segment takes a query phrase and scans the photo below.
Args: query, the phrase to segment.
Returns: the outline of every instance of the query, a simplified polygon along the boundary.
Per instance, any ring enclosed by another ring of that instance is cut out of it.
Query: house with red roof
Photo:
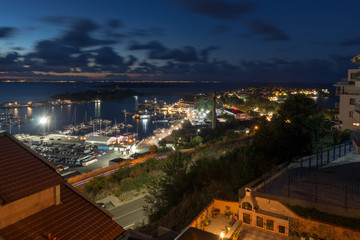
[[[120,239],[125,234],[125,230],[114,221],[114,217],[104,209],[75,189],[61,177],[57,168],[45,159],[12,136],[5,132],[0,132],[0,239],[9,240],[27,239],[50,240],[59,240],[74,239],[78,240],[101,239]]]

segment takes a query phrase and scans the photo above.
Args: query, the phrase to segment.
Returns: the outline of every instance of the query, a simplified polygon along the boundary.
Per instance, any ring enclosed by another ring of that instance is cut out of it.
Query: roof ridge
[[[30,153],[30,154],[34,156],[52,170],[53,170],[57,173],[60,174],[60,171],[57,167],[42,156],[37,153],[22,142],[16,138],[12,135],[6,132],[3,132],[0,136],[3,135],[9,138],[14,141],[14,142],[22,147],[23,147],[23,149]]]
[[[90,198],[86,195],[74,187],[69,183],[66,180],[64,185],[74,192],[84,199],[90,203],[95,207],[100,210],[104,213],[111,219],[114,221],[115,221],[115,217],[108,211],[103,208],[99,205],[92,199]]]

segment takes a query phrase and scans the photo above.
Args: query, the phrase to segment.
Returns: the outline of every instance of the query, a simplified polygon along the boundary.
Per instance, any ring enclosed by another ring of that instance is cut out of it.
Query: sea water
[[[164,101],[169,104],[174,102],[183,97],[180,93],[206,93],[210,92],[244,88],[251,86],[272,86],[280,84],[270,83],[252,83],[235,82],[231,83],[226,83],[204,84],[194,86],[185,84],[179,87],[145,88],[135,88],[136,91],[147,93],[166,93],[170,95],[152,95],[113,101],[103,101],[100,103],[89,102],[91,103],[40,107],[8,109],[0,109],[0,113],[10,113],[15,116],[27,116],[33,120],[25,124],[9,126],[1,126],[1,130],[6,130],[14,134],[20,133],[37,134],[45,132],[53,132],[57,130],[62,130],[64,126],[71,124],[86,122],[92,119],[98,118],[110,120],[114,125],[115,121],[119,123],[129,124],[134,126],[127,131],[138,133],[140,139],[152,135],[156,128],[168,127],[168,123],[153,123],[154,119],[134,119],[129,115],[124,115],[124,110],[129,113],[135,113],[137,109],[137,104],[156,98]],[[0,104],[7,102],[17,102],[22,104],[29,102],[49,101],[53,95],[67,92],[71,93],[97,89],[101,85],[105,83],[85,83],[81,82],[73,83],[28,83],[0,82]],[[281,84],[282,86],[292,87],[315,88],[328,88],[330,91],[333,84],[329,83],[312,84],[306,83],[293,84]],[[334,108],[337,97],[330,97],[326,98],[318,98],[315,100],[320,107]],[[49,121],[47,125],[39,125],[39,119],[43,116],[49,117]],[[124,128],[120,133],[126,131]]]

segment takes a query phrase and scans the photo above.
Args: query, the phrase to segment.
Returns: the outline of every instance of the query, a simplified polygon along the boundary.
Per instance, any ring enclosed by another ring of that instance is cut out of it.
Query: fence
[[[277,176],[270,174],[265,177],[264,186],[260,191],[267,193],[275,194],[309,201],[335,205],[347,208],[353,208],[360,209],[360,183],[347,178],[349,167],[342,172],[343,177],[339,177],[328,171],[318,170],[321,168],[353,151],[352,142],[348,141],[327,149],[319,149],[316,154],[301,159],[297,162],[291,164],[279,174]],[[342,169],[338,167],[337,171],[342,171]]]

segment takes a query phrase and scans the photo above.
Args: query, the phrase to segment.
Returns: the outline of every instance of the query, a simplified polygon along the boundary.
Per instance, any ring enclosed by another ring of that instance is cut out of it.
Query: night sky
[[[2,2],[0,12],[0,79],[42,79],[65,80],[105,79],[128,80],[171,80],[253,82],[336,82],[346,75],[346,69],[358,67],[349,60],[359,54],[360,40],[360,1],[356,0],[339,1],[335,0],[322,1],[306,0],[249,1],[231,0],[66,0],[59,1],[39,0],[12,0]]]

